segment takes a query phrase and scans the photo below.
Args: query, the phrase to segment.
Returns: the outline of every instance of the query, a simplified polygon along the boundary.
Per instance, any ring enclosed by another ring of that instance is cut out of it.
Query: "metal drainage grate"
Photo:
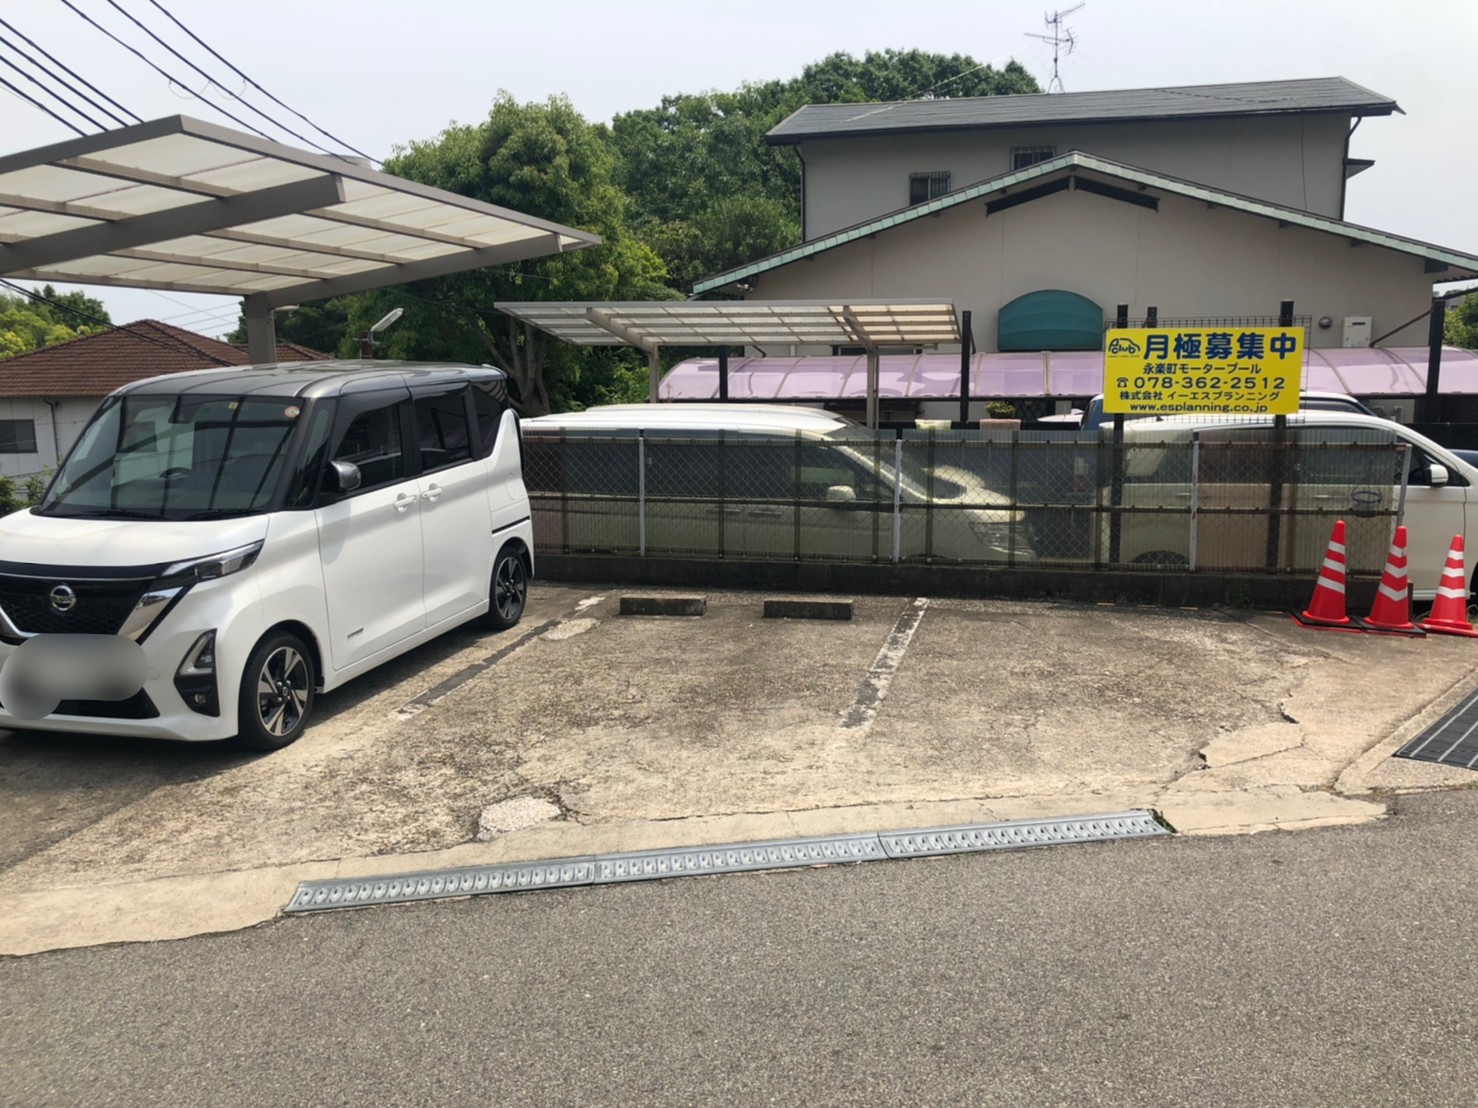
[[[1478,770],[1478,692],[1476,692],[1396,752],[1393,756]]]
[[[869,833],[619,853],[527,863],[514,863],[357,879],[330,879],[302,883],[284,910],[294,913],[548,888],[564,888],[699,875],[791,868],[1153,836],[1168,834],[1149,811],[1137,810],[1100,816],[1026,820],[880,833]]]
[[[969,825],[914,831],[884,833],[878,837],[890,859],[1019,848],[1031,846],[1133,838],[1167,834],[1165,830],[1148,811],[1130,811],[1101,816],[1022,821],[982,825]]]
[[[610,855],[597,858],[595,883],[601,884],[700,874],[747,871],[883,860],[886,856],[876,834],[780,840],[718,847],[670,849]]]

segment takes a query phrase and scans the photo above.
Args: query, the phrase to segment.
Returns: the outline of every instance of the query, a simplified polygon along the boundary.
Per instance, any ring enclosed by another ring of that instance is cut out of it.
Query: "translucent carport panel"
[[[750,360],[747,364],[737,370],[731,365],[729,388],[730,399],[771,400],[783,397],[783,385],[797,358],[763,358]]]
[[[1103,392],[1104,362],[1102,353],[1097,351],[1053,352],[1048,355],[1048,366],[1046,376],[1046,395],[1054,397],[1091,397]]]
[[[1415,395],[1424,391],[1424,376],[1419,376],[1410,365],[1381,348],[1321,348],[1311,351],[1312,355],[1333,369],[1340,384],[1336,386],[1337,390],[1357,395]]]
[[[852,357],[843,356],[829,357],[817,357],[800,358],[786,381],[787,396],[794,399],[840,399],[847,395],[852,383],[861,380],[861,394],[865,394],[866,359],[862,356]]]
[[[659,386],[658,399],[664,401],[683,401],[710,400],[716,398],[718,391],[718,365],[716,359],[691,359],[680,363],[670,370]]]
[[[977,356],[972,385],[972,396],[981,399],[1013,397],[1042,397],[1045,388],[1044,357],[1043,353],[994,353]]]
[[[932,399],[958,398],[960,390],[960,355],[938,354],[927,354],[919,357],[909,394],[914,399]]]

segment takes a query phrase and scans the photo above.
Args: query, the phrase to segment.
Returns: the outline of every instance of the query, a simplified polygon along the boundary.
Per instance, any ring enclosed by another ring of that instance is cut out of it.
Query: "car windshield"
[[[87,427],[38,508],[40,515],[118,519],[199,520],[252,514],[265,510],[272,501],[301,411],[295,399],[185,394],[161,395],[130,394],[105,406]]]

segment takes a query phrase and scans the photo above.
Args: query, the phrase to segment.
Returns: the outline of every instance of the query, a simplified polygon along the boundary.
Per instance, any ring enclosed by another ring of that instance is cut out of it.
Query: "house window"
[[[1051,159],[1056,156],[1056,146],[1023,146],[1011,148],[1011,171],[1020,170]]]
[[[22,419],[18,420],[0,420],[0,454],[18,454],[37,453],[34,420]]]
[[[946,172],[909,174],[909,206],[919,204],[943,195],[949,191],[950,174]]]

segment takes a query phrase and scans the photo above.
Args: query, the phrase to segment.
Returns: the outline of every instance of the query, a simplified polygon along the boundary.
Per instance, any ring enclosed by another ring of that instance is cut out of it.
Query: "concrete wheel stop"
[[[703,616],[706,611],[706,595],[623,595],[620,599],[619,609],[620,615],[653,616]]]

